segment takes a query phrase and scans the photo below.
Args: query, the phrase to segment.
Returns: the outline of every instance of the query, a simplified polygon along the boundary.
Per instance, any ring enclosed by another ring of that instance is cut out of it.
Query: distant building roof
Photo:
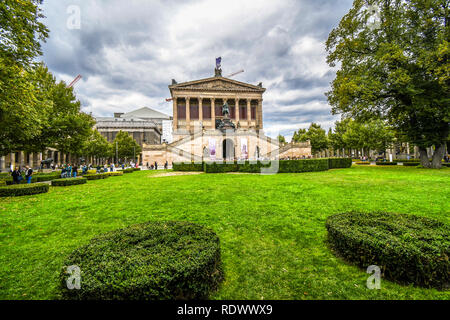
[[[129,118],[148,119],[166,119],[170,121],[171,117],[165,114],[155,110],[147,107],[143,107],[143,108],[138,109],[124,114],[119,117],[121,118],[125,118],[125,119]]]

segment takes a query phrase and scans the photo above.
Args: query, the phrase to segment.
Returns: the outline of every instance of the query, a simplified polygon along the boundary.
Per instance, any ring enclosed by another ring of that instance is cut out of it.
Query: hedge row
[[[188,222],[166,222],[156,221],[136,225],[102,235],[91,240],[88,244],[73,251],[66,260],[60,276],[62,298],[76,300],[180,300],[207,299],[211,293],[216,290],[224,278],[221,259],[219,239],[215,233],[208,228]],[[81,288],[77,290],[67,290],[67,280],[70,276],[67,272],[68,266],[79,266],[81,273]]]
[[[0,181],[0,186],[6,186],[7,185],[6,182],[7,181],[1,180]]]
[[[326,224],[329,242],[333,250],[339,255],[363,268],[373,265],[380,266],[385,278],[406,284],[413,284],[427,287],[444,288],[450,286],[450,226],[442,222],[422,217],[405,214],[375,213],[344,213],[329,217]]]
[[[352,165],[352,159],[350,158],[328,158],[329,164],[329,169],[342,168],[350,168]]]
[[[62,178],[61,177],[59,174],[37,174],[39,175],[33,174],[32,179],[32,183],[44,182],[51,181],[58,179]],[[13,178],[10,176],[5,178],[0,178],[1,180],[6,182],[7,185],[13,185]],[[26,184],[27,182],[25,178],[23,178],[20,183],[21,184]]]
[[[356,162],[356,165],[370,165],[371,163],[367,161],[368,162]]]
[[[98,174],[87,174],[82,177],[86,178],[88,180],[96,180],[105,179],[109,177],[109,174],[107,173],[102,173]]]
[[[125,169],[120,172],[122,172],[126,174],[131,173],[135,172],[134,171],[133,168],[127,168],[129,169]]]
[[[176,171],[202,171],[204,170],[202,161],[201,163],[193,163],[195,162],[187,163],[182,162],[180,163],[173,163],[173,170]]]
[[[37,183],[35,184],[30,184],[18,185],[6,186],[0,187],[0,197],[10,197],[30,195],[44,193],[48,192],[49,188],[48,184],[41,183]]]
[[[420,165],[420,162],[405,162],[404,161],[403,166],[416,166]]]
[[[244,163],[235,161],[230,163],[226,162],[182,163],[174,163],[173,166],[174,171],[203,171],[207,173],[245,172],[252,173],[260,173],[262,168],[271,166],[271,162],[263,162],[259,161],[255,162],[245,161]],[[321,171],[325,171],[329,169],[340,168],[349,168],[352,164],[352,160],[349,158],[325,158],[321,159],[288,160],[282,160],[278,161],[278,173],[291,173]]]
[[[52,181],[52,186],[65,186],[78,185],[87,183],[87,179],[85,178],[81,178],[81,177],[79,178],[70,178],[60,179]]]
[[[107,174],[109,176],[123,176],[123,172],[117,171],[113,172],[104,173]]]
[[[394,162],[389,162],[385,161],[387,162],[376,162],[376,165],[396,165],[399,163],[392,161]]]

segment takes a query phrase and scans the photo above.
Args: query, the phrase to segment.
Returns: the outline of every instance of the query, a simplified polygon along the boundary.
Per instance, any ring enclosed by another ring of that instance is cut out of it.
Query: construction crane
[[[82,76],[80,75],[78,75],[67,87],[67,88],[71,88],[72,87],[80,80],[81,80]]]
[[[229,78],[236,75],[244,72],[244,70],[240,70],[238,71],[233,73],[227,76],[227,78]]]

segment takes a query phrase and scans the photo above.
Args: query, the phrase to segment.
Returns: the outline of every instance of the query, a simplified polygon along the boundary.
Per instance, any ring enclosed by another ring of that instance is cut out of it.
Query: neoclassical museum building
[[[213,161],[252,160],[263,160],[299,157],[311,155],[311,147],[309,142],[294,144],[289,144],[280,148],[277,140],[266,136],[263,131],[263,95],[266,90],[261,84],[254,85],[223,77],[220,69],[216,68],[214,77],[180,83],[173,80],[169,88],[173,105],[173,120],[172,143],[154,144],[144,144],[142,155],[143,164],[157,162],[161,164],[166,162]]]

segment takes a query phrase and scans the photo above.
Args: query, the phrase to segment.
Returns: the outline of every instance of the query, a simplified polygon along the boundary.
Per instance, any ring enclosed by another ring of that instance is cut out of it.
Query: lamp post
[[[118,143],[116,140],[116,163],[117,165],[119,161],[118,156]]]

